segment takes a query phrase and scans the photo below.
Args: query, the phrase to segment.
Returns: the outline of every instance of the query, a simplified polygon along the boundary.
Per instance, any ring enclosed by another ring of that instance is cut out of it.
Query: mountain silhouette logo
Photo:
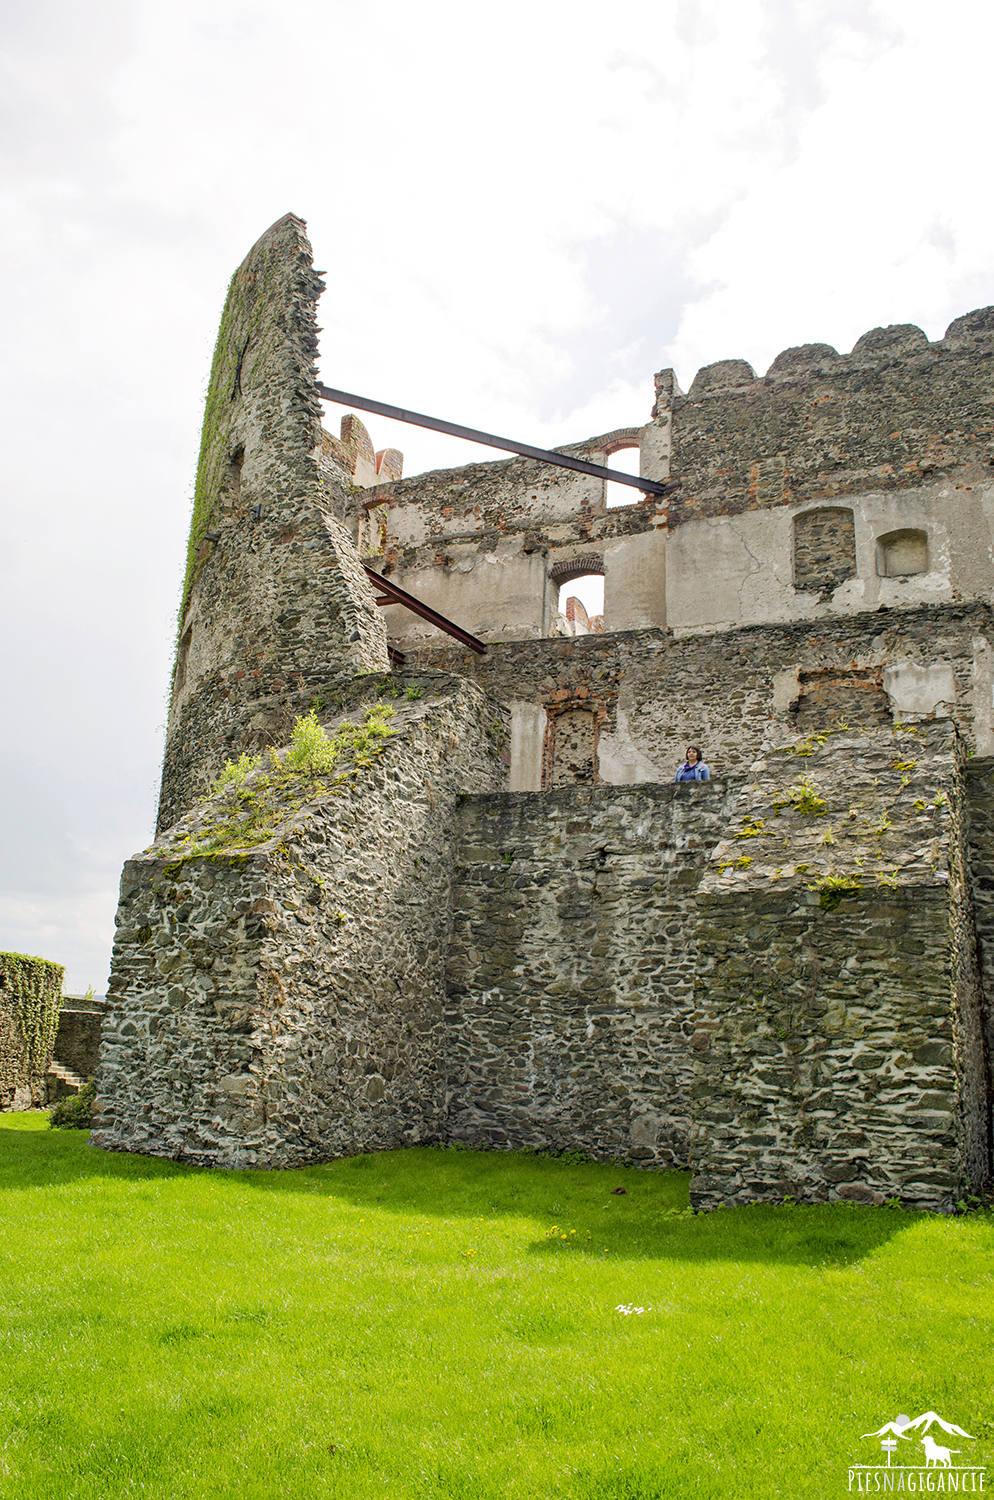
[[[952,1448],[938,1443],[931,1429],[974,1443],[976,1439],[966,1429],[945,1419],[932,1409],[914,1418],[901,1414],[874,1430],[861,1434],[861,1439],[877,1439],[886,1461],[879,1463],[861,1461],[850,1464],[848,1490],[855,1493],[946,1491],[977,1493],[985,1490],[986,1468],[962,1447]]]
[[[935,1412],[929,1411],[914,1419],[901,1415],[874,1432],[862,1434],[861,1437],[880,1437],[890,1432],[899,1438],[909,1439],[911,1431],[920,1429],[923,1434],[928,1432],[933,1422],[937,1423],[945,1432],[974,1440],[970,1434],[956,1424],[948,1423]]]

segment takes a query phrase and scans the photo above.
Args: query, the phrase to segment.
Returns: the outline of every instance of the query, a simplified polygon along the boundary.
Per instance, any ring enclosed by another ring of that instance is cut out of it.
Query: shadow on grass
[[[651,1259],[698,1263],[721,1261],[805,1266],[850,1264],[871,1253],[924,1216],[895,1210],[844,1204],[805,1206],[759,1205],[685,1217],[690,1176],[685,1171],[651,1172],[614,1164],[504,1152],[455,1151],[426,1147],[364,1155],[291,1171],[215,1171],[148,1156],[91,1149],[85,1132],[40,1130],[36,1119],[19,1130],[7,1115],[0,1129],[0,1191],[62,1185],[95,1178],[132,1182],[210,1178],[236,1193],[320,1196],[352,1208],[406,1217],[495,1219],[510,1217],[537,1220],[549,1228],[529,1246],[529,1253],[543,1257]]]

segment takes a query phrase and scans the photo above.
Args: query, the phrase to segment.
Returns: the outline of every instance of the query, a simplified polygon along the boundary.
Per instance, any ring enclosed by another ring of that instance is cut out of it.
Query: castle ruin
[[[762,378],[740,359],[705,367],[685,395],[670,370],[658,375],[650,420],[562,450],[599,464],[629,448],[643,478],[681,481],[676,492],[609,504],[604,480],[519,457],[404,478],[400,453],[374,451],[363,422],[348,415],[337,438],[324,431],[315,374],[317,278],[303,222],[288,214],[261,238],[231,280],[207,397],[155,843],[125,865],[99,1077],[95,1144],[220,1166],[286,1167],[347,1153],[444,1140],[512,1149],[573,1149],[650,1166],[689,1166],[697,1206],[791,1197],[939,1207],[991,1185],[994,1008],[994,307],[957,319],[937,343],[910,325],[871,330],[846,355],[820,343],[783,351]],[[342,751],[339,771],[295,785],[280,770],[296,719],[313,711]],[[478,654],[376,590],[379,575],[486,643]],[[603,621],[564,607],[571,581],[603,574]],[[688,740],[705,746],[710,783],[671,782]],[[235,783],[217,787],[225,763],[262,755]]]

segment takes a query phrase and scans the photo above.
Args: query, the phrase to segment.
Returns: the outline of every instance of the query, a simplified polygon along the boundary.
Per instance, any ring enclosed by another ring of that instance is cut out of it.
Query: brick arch
[[[641,428],[619,429],[598,439],[598,450],[602,452],[609,457],[614,453],[628,449],[639,449],[641,439]]]
[[[587,555],[568,559],[562,559],[554,563],[549,570],[549,578],[554,584],[561,585],[583,576],[605,574],[605,566],[603,556],[597,555]]]

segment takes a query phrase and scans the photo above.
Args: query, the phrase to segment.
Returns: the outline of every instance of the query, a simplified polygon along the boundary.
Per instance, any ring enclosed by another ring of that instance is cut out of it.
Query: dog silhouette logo
[[[930,1430],[934,1426],[945,1434],[975,1443],[974,1436],[955,1423],[947,1421],[932,1409],[914,1418],[902,1414],[875,1430],[860,1435],[862,1439],[879,1439],[881,1449],[886,1456],[886,1463],[854,1463],[849,1468],[849,1490],[856,1493],[905,1492],[930,1492],[986,1493],[986,1468],[975,1462],[953,1462],[974,1453],[940,1444]],[[919,1453],[914,1445],[916,1440],[925,1453]]]

